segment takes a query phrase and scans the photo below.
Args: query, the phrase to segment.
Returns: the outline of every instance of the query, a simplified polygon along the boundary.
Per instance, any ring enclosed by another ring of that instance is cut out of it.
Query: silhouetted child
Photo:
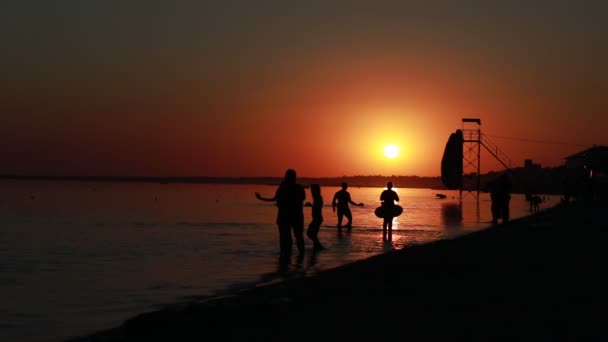
[[[530,208],[530,212],[536,212],[540,210],[540,203],[544,202],[543,201],[541,197],[537,195],[533,195],[529,193],[526,193],[525,196],[526,201],[530,202],[529,203]]]
[[[312,219],[307,230],[307,235],[313,242],[313,248],[316,250],[320,250],[324,249],[324,248],[319,241],[318,236],[321,224],[323,221],[322,211],[323,203],[323,199],[321,195],[321,190],[319,184],[312,184],[310,187],[313,200],[311,207]]]

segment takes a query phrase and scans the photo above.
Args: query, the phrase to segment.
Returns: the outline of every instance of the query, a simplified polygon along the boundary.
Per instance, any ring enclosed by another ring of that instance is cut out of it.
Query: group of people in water
[[[304,207],[311,207],[311,213],[312,219],[306,231],[306,235],[311,239],[315,251],[326,249],[319,241],[318,235],[323,219],[322,211],[323,203],[320,184],[311,184],[310,189],[313,201],[304,203],[306,196],[304,186],[297,183],[296,171],[288,168],[273,197],[265,197],[256,192],[256,197],[261,201],[275,202],[277,206],[277,217],[276,222],[279,232],[280,255],[291,255],[294,238],[300,255],[305,252],[304,229]],[[392,241],[392,225],[393,217],[401,214],[402,208],[395,203],[399,201],[397,193],[392,189],[393,185],[389,180],[386,188],[380,195],[381,206],[376,211],[376,215],[383,218],[383,240]],[[349,232],[352,228],[352,213],[349,205],[360,206],[365,204],[353,201],[350,194],[347,190],[349,184],[342,182],[340,190],[335,193],[332,200],[332,210],[336,212],[338,221],[337,226],[339,234],[344,226]],[[345,217],[346,224],[342,224]]]
[[[276,221],[279,232],[280,250],[282,255],[290,255],[294,238],[298,251],[302,254],[305,250],[304,227],[304,207],[311,207],[311,220],[305,234],[313,243],[313,250],[318,251],[326,248],[320,243],[318,235],[321,225],[324,221],[322,210],[324,202],[319,184],[311,184],[310,189],[312,197],[312,202],[306,202],[305,187],[297,182],[296,171],[288,168],[273,197],[264,197],[256,192],[255,194],[258,199],[276,203],[278,209]],[[499,219],[504,223],[509,221],[510,217],[509,203],[512,184],[506,172],[489,183],[491,198],[492,223],[497,224]],[[400,200],[397,192],[393,190],[393,183],[388,181],[380,196],[381,205],[375,209],[375,215],[383,219],[382,228],[382,241],[392,241],[392,229],[393,219],[403,213],[403,208],[396,203]],[[337,230],[340,235],[343,228],[350,232],[352,228],[352,213],[349,205],[364,206],[364,204],[353,201],[349,192],[347,183],[343,182],[340,189],[334,195],[331,202],[332,210],[337,214]],[[342,223],[346,217],[346,224]]]

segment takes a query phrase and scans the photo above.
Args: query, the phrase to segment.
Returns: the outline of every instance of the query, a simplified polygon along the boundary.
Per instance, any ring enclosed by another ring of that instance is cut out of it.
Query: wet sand
[[[291,279],[275,284],[244,291],[236,295],[195,303],[177,305],[135,317],[116,328],[76,339],[81,342],[108,341],[265,340],[306,341],[334,338],[353,340],[391,338],[410,340],[589,340],[607,340],[608,333],[605,323],[608,283],[604,278],[608,257],[606,220],[603,215],[608,207],[607,203],[573,203],[552,208],[533,215],[452,240],[447,240],[388,253],[305,278]]]

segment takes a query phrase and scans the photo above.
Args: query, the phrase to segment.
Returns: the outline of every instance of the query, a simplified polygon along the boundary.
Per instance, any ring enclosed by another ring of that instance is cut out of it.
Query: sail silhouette
[[[464,139],[462,130],[459,129],[452,133],[447,141],[441,163],[441,176],[442,182],[447,189],[460,189],[462,185],[463,163],[463,145]]]

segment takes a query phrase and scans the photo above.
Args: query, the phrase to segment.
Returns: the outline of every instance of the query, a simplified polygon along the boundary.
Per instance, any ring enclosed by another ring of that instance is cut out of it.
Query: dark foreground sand
[[[334,339],[371,341],[386,338],[402,340],[509,340],[608,340],[606,260],[608,259],[606,214],[608,209],[607,203],[577,203],[555,207],[532,216],[449,241],[443,241],[385,254],[322,273],[313,277],[288,280],[278,284],[249,290],[238,295],[195,304],[177,306],[135,317],[117,328],[81,338],[77,341],[206,341],[227,340],[260,341],[268,340],[305,341]]]

